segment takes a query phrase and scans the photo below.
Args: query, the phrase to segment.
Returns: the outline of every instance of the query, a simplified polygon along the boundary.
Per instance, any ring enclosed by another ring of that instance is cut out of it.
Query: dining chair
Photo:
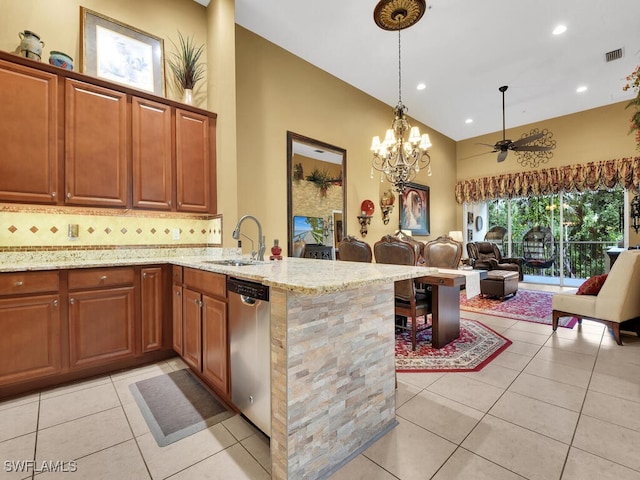
[[[366,242],[359,240],[353,236],[349,235],[343,239],[339,245],[339,260],[346,261],[364,262],[371,263],[373,255],[371,247]]]
[[[416,351],[417,331],[432,327],[427,324],[427,316],[431,311],[431,292],[427,290],[423,292],[417,290],[413,279],[399,280],[394,283],[395,307],[395,315],[411,319],[410,326],[396,324],[397,328],[411,330],[412,350]],[[374,252],[376,263],[385,264],[408,265],[416,265],[416,259],[415,247],[410,243],[391,235],[386,235],[374,244]],[[420,315],[425,317],[424,325],[418,330],[417,319]]]

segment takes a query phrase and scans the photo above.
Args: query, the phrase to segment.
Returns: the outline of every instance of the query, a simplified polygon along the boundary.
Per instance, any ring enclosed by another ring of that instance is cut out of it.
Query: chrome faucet
[[[234,230],[232,235],[235,240],[239,240],[240,236],[240,229],[242,224],[246,219],[250,219],[254,220],[257,225],[258,229],[258,244],[257,261],[264,261],[264,253],[266,248],[265,243],[265,238],[262,234],[262,228],[260,223],[257,218],[251,215],[245,215],[240,218]],[[255,258],[256,253],[254,250],[251,254],[253,260],[254,256]]]

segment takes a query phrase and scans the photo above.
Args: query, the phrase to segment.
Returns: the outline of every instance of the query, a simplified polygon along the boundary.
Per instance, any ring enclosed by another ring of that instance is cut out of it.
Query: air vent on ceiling
[[[605,58],[606,62],[609,62],[622,58],[623,54],[623,52],[622,48],[620,48],[615,50],[605,53]]]

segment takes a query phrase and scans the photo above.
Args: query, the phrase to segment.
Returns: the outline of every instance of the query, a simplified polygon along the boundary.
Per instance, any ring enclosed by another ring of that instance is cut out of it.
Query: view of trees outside
[[[568,277],[587,278],[593,275],[604,273],[606,265],[606,250],[621,243],[623,239],[624,220],[622,215],[624,194],[621,188],[610,190],[563,193],[563,223],[560,223],[560,195],[520,198],[490,202],[488,206],[489,216],[489,227],[498,226],[508,227],[508,207],[511,202],[511,222],[512,256],[524,256],[522,240],[531,228],[537,226],[551,228],[555,242],[555,260],[552,266],[544,270],[527,267],[525,273],[550,276],[559,276],[561,264],[564,268],[564,275]],[[560,229],[564,230],[564,249],[560,249]],[[504,251],[506,255],[507,247],[505,237]]]

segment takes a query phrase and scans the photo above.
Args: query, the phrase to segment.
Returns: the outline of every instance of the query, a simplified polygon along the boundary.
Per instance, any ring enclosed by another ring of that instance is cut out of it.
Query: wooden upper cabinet
[[[132,96],[131,102],[132,116],[132,150],[133,172],[133,207],[137,208],[171,210],[172,186],[172,114],[170,106]]]
[[[128,165],[128,145],[127,94],[67,78],[65,82],[65,173],[66,193],[65,200],[67,204],[125,207],[128,205],[128,188],[129,184]]]
[[[212,193],[216,191],[215,176],[215,162],[212,161],[215,144],[211,136],[213,119],[204,115],[179,109],[176,109],[176,137],[177,211],[184,211],[208,213],[215,213],[215,200]]]
[[[58,127],[58,100],[57,75],[1,60],[0,61],[0,143],[2,151],[0,155],[0,200],[18,202],[43,203],[56,203],[58,194],[58,153],[57,149]]]

